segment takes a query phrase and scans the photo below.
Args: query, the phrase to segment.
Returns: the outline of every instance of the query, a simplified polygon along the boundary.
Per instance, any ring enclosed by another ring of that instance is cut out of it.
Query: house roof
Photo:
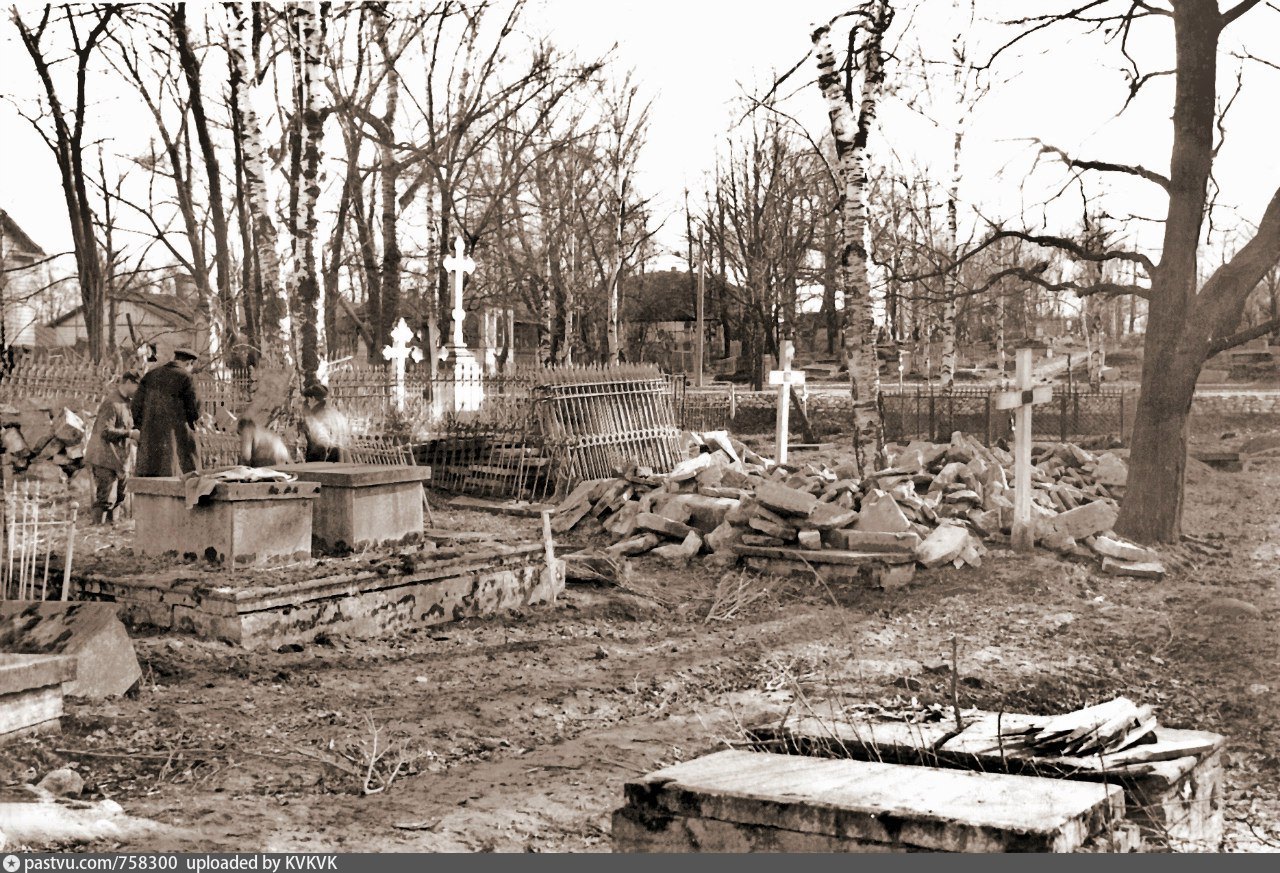
[[[36,244],[6,211],[0,209],[0,235],[12,240],[23,251],[39,258],[48,256],[38,244]]]
[[[142,308],[158,319],[176,327],[186,327],[192,325],[195,314],[195,306],[191,302],[172,295],[162,295],[131,290],[118,292],[111,295],[110,300],[132,303]],[[59,327],[82,312],[84,306],[79,306],[59,316],[49,323],[49,327]]]

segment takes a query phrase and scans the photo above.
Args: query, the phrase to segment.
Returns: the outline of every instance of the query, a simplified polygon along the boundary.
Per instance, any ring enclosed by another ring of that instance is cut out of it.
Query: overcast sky
[[[635,69],[643,90],[653,99],[650,139],[641,161],[642,185],[670,219],[659,241],[672,250],[682,247],[683,218],[680,212],[684,187],[697,190],[715,163],[716,152],[740,111],[734,104],[744,86],[758,88],[800,59],[808,49],[810,25],[848,6],[834,0],[649,0],[532,0],[528,26],[548,31],[559,44],[584,56],[600,54],[617,42],[616,62]],[[1092,36],[1069,38],[1065,29],[1029,44],[1030,54],[1006,67],[1004,75],[1018,74],[968,111],[962,197],[988,215],[1014,217],[1060,183],[1062,175],[1042,172],[1029,188],[1023,184],[1034,149],[1018,139],[1036,136],[1088,157],[1134,162],[1165,170],[1168,164],[1170,79],[1157,79],[1132,110],[1115,118],[1125,96],[1117,49]],[[1255,220],[1280,181],[1280,126],[1276,109],[1280,72],[1255,67],[1246,73],[1245,90],[1228,120],[1229,138],[1216,170],[1223,202],[1237,206],[1246,219]],[[8,104],[0,106],[0,202],[48,252],[69,249],[70,241],[52,156]],[[947,167],[949,133],[904,106],[905,93],[886,101],[876,146],[928,165]],[[929,55],[945,51],[951,40],[947,0],[930,0],[897,47],[904,55],[919,43]],[[37,84],[6,14],[0,40],[0,91],[30,96]],[[817,135],[827,122],[810,59],[798,73],[788,108]],[[1263,7],[1236,25],[1235,39],[1244,39],[1261,53],[1280,44],[1280,15]],[[1151,70],[1169,62],[1171,26],[1161,23],[1142,30],[1134,51]],[[1131,212],[1161,215],[1160,193],[1143,183],[1120,186]],[[147,124],[138,109],[120,99],[102,108],[118,136]],[[1029,6],[1009,0],[978,0],[979,15],[998,18]],[[990,45],[1009,31],[983,24],[970,35],[975,43]],[[1048,217],[1052,224],[1078,213],[1078,198]],[[91,90],[109,91],[113,83],[93,80]],[[1026,219],[1033,224],[1041,218],[1034,207]],[[1224,86],[1234,82],[1234,74],[1224,71]],[[1097,181],[1094,191],[1118,187]]]

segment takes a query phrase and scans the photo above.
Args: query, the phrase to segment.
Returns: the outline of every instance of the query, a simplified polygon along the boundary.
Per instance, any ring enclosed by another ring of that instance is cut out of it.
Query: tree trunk
[[[874,311],[870,285],[868,247],[869,228],[867,203],[868,171],[867,143],[884,81],[883,37],[892,19],[892,11],[884,0],[875,0],[868,7],[870,15],[861,66],[864,77],[860,109],[855,118],[850,96],[843,89],[833,47],[829,24],[818,28],[812,33],[819,69],[818,84],[827,102],[843,191],[840,228],[840,276],[845,299],[845,350],[851,384],[856,464],[867,475],[880,465],[885,433],[880,408],[880,384],[876,351]]]
[[[382,56],[385,82],[385,110],[381,120],[382,136],[378,146],[381,195],[382,266],[380,287],[381,293],[379,316],[374,332],[375,338],[380,342],[387,341],[400,315],[402,254],[398,242],[397,186],[400,170],[395,153],[394,135],[400,87],[400,79],[388,40],[389,15],[385,9],[374,15],[375,36]]]
[[[261,344],[263,352],[288,368],[294,367],[293,328],[289,297],[281,281],[277,230],[273,220],[274,200],[270,193],[267,153],[258,115],[253,104],[253,84],[256,80],[247,30],[251,24],[243,9],[236,4],[227,4],[230,15],[229,52],[233,73],[232,80],[237,87],[236,99],[240,112],[245,192],[251,218],[263,295],[261,319]]]
[[[324,116],[317,106],[316,88],[322,76],[320,58],[323,47],[324,18],[328,4],[319,3],[319,15],[311,5],[303,3],[293,7],[293,19],[297,32],[299,82],[296,90],[298,95],[300,176],[295,184],[297,211],[294,247],[293,281],[299,311],[300,329],[300,362],[303,387],[309,387],[327,381],[324,362],[327,352],[325,337],[325,308],[319,280],[316,239],[318,226],[317,203],[320,192],[319,179],[320,149]]]

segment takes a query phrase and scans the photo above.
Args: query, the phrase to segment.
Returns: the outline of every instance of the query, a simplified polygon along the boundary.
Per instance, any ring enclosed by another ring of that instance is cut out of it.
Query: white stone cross
[[[465,315],[463,307],[463,293],[464,275],[472,273],[477,265],[465,252],[465,245],[461,237],[455,237],[454,254],[444,257],[443,266],[446,272],[452,274],[453,307],[452,311],[453,325],[452,345],[459,348],[464,347],[463,322]]]
[[[778,403],[776,433],[776,460],[778,464],[786,464],[788,453],[790,394],[792,385],[803,386],[805,382],[805,372],[801,370],[796,371],[791,368],[794,351],[793,341],[786,340],[781,350],[781,361],[782,369],[771,371],[769,375],[769,385],[778,387]]]
[[[1050,401],[1053,395],[1052,385],[1032,385],[1032,349],[1019,348],[1016,355],[1015,390],[1001,392],[996,396],[995,405],[998,410],[1015,410],[1014,450],[1015,466],[1014,520],[1011,529],[1011,542],[1016,551],[1028,551],[1034,547],[1034,527],[1031,517],[1031,475],[1032,407]]]
[[[394,396],[397,410],[403,414],[405,408],[405,377],[406,361],[412,359],[415,363],[423,360],[423,353],[420,348],[407,345],[414,337],[414,333],[402,316],[391,333],[392,345],[384,347],[382,352],[384,359],[392,362],[395,369],[395,392]]]

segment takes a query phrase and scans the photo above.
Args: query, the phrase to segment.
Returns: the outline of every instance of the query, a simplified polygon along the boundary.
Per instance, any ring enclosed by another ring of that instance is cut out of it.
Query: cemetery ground
[[[1227,735],[1226,848],[1263,851],[1280,847],[1280,727],[1277,563],[1280,559],[1280,457],[1256,457],[1239,473],[1217,472],[1192,461],[1185,526],[1198,544],[1163,551],[1169,573],[1162,581],[1102,577],[1092,563],[1068,563],[1044,551],[1025,557],[994,548],[981,568],[921,571],[910,586],[886,593],[701,568],[674,571],[653,559],[637,558],[627,588],[570,585],[557,607],[415,630],[382,640],[327,640],[295,650],[251,652],[177,635],[137,637],[144,681],[132,696],[95,703],[69,701],[62,734],[17,740],[0,755],[0,794],[14,800],[47,771],[69,764],[85,778],[85,798],[112,797],[131,815],[157,823],[95,845],[101,849],[410,851],[609,851],[610,813],[621,804],[624,780],[743,738],[742,726],[799,712],[875,708],[949,719],[953,678],[961,706],[1016,712],[1063,712],[1119,695],[1157,706],[1161,724],[1216,731]],[[436,526],[495,532],[495,537],[536,537],[536,520],[436,510]],[[1200,419],[1195,448],[1231,448],[1274,431]],[[959,657],[953,676],[951,637]]]

